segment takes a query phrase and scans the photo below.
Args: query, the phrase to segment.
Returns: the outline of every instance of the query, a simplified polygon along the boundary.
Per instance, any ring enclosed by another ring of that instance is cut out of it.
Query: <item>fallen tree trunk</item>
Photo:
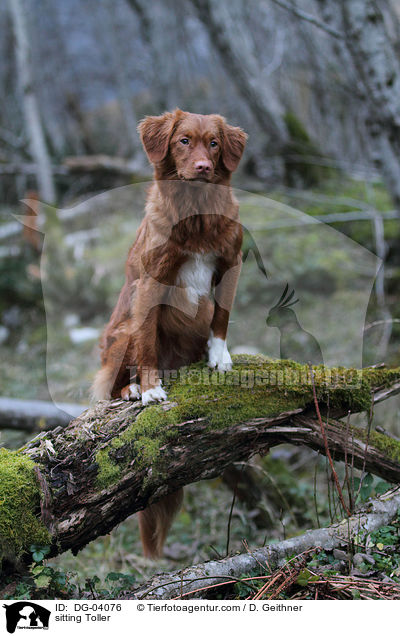
[[[0,162],[0,175],[5,176],[9,176],[24,175],[28,176],[32,175],[36,175],[37,171],[36,164],[28,162],[20,161],[22,162]],[[64,175],[68,174],[68,169],[61,166],[52,166],[52,173],[58,175]]]
[[[313,392],[308,368],[289,361],[272,361],[260,356],[236,356],[234,371],[225,374],[213,373],[200,364],[182,371],[177,379],[166,382],[170,402],[143,408],[140,402],[127,403],[120,400],[99,403],[76,419],[67,427],[40,434],[16,454],[2,449],[0,456],[0,520],[0,545],[3,558],[9,561],[26,552],[28,546],[34,543],[51,545],[51,556],[69,549],[75,553],[92,540],[109,532],[128,516],[189,483],[218,476],[233,462],[246,460],[257,453],[266,453],[270,447],[283,443],[305,444],[324,453],[325,446],[314,407]],[[368,437],[365,430],[353,427],[336,419],[349,413],[369,410],[373,401],[380,401],[400,391],[400,369],[367,369],[360,374],[352,370],[315,367],[312,380],[322,412],[329,401],[329,420],[324,429],[331,454],[346,456],[359,468],[364,468],[393,482],[400,482],[400,442],[375,432]]]
[[[137,162],[127,160],[121,157],[117,157],[101,154],[97,155],[70,156],[65,158],[63,164],[69,173],[75,174],[80,173],[84,174],[100,172],[101,173],[113,173],[124,176],[132,177],[136,170],[137,166]]]
[[[72,156],[66,157],[61,165],[52,165],[52,173],[58,176],[64,176],[82,174],[108,174],[132,178],[138,172],[138,168],[144,171],[145,167],[140,162],[140,160],[128,160],[120,157],[101,154],[99,155],[88,155]],[[23,175],[32,175],[36,174],[36,164],[24,160],[19,162],[0,162],[0,175],[6,176]]]
[[[319,547],[325,550],[332,550],[337,547],[348,546],[352,540],[356,539],[360,542],[370,533],[389,523],[396,517],[400,504],[400,493],[397,487],[395,490],[373,500],[356,514],[328,527],[315,529],[286,540],[217,561],[208,561],[180,571],[155,576],[150,580],[128,593],[124,598],[143,600],[155,600],[203,598],[201,588],[236,582],[241,577],[248,575],[257,568],[263,574],[283,565],[287,558],[300,554],[315,547]]]
[[[5,397],[0,397],[0,429],[10,429],[27,431],[32,432],[43,430],[50,430],[59,426],[63,427],[68,425],[71,420],[70,413],[77,417],[82,413],[85,407],[79,404],[59,403],[57,406],[51,402],[39,400],[23,400]]]

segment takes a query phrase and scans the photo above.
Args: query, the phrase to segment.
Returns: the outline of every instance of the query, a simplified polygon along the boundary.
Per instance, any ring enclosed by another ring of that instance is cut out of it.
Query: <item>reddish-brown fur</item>
[[[142,395],[159,384],[160,372],[175,369],[203,358],[207,349],[207,342],[211,329],[215,337],[225,340],[230,310],[233,302],[240,268],[242,234],[237,205],[230,188],[231,173],[236,169],[244,149],[246,136],[240,128],[232,127],[219,115],[198,115],[177,110],[157,117],[146,117],[138,127],[145,150],[154,167],[154,180],[148,193],[146,213],[126,262],[126,279],[116,306],[101,339],[101,368],[96,377],[93,390],[95,399],[123,397],[129,399],[129,383],[139,382]],[[179,491],[152,505],[138,516],[145,555],[159,556],[168,529],[183,494]],[[214,253],[216,261],[212,283],[216,287],[214,303],[205,295],[200,297],[195,308],[177,279],[179,271],[191,254]]]

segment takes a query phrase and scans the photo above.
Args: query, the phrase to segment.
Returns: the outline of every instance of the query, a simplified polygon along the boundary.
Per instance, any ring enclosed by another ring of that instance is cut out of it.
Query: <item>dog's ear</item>
[[[148,116],[139,123],[138,128],[142,143],[150,162],[155,163],[161,162],[167,155],[169,143],[175,123],[180,117],[183,111],[176,110],[173,112],[167,112],[160,116]]]
[[[222,142],[222,149],[221,158],[227,170],[234,172],[238,166],[244,150],[247,138],[247,135],[241,128],[232,126],[228,124],[223,119],[222,133],[223,137]]]

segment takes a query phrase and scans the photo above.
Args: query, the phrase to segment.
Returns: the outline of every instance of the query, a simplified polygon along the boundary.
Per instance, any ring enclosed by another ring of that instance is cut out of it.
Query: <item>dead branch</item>
[[[348,544],[353,538],[361,540],[366,535],[389,523],[395,518],[400,502],[399,488],[371,501],[366,507],[354,515],[328,527],[311,530],[301,535],[270,545],[217,561],[210,561],[176,572],[158,575],[132,591],[126,598],[143,599],[201,598],[200,588],[231,582],[235,583],[239,579],[258,569],[268,572],[283,565],[288,557],[301,554],[317,546],[327,550]]]

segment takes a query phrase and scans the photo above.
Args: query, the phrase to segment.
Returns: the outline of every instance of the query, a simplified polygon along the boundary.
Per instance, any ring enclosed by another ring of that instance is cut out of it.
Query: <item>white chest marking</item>
[[[188,259],[181,267],[177,276],[177,284],[185,287],[188,298],[192,303],[197,303],[200,297],[210,294],[212,277],[215,270],[216,258],[213,253],[191,253]]]

